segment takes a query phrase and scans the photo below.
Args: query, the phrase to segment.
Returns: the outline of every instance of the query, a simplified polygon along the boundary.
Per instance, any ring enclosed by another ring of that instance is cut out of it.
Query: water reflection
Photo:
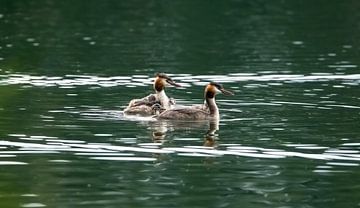
[[[248,146],[237,143],[228,144],[219,139],[217,132],[219,129],[219,120],[202,122],[190,122],[168,121],[164,120],[158,121],[151,119],[143,120],[139,117],[135,117],[138,119],[128,118],[130,122],[139,122],[144,129],[150,129],[153,143],[145,143],[131,142],[128,144],[134,144],[138,147],[113,145],[107,144],[87,144],[82,141],[60,140],[45,137],[48,145],[62,144],[62,148],[46,147],[46,150],[60,150],[64,151],[64,144],[71,149],[65,151],[82,151],[89,152],[89,155],[94,156],[93,153],[99,152],[100,156],[90,157],[93,159],[116,160],[131,160],[138,161],[151,161],[155,160],[147,157],[136,157],[140,154],[146,153],[165,154],[176,154],[180,156],[189,156],[216,157],[228,155],[244,157],[249,157],[275,159],[279,159],[289,157],[298,157],[307,159],[324,160],[360,161],[359,152],[355,149],[349,149],[349,147],[359,145],[356,143],[345,143],[340,146],[338,150],[328,147],[315,144],[310,144],[298,143],[300,144],[286,143],[277,149],[265,148],[253,146]],[[210,147],[210,149],[195,145],[175,146],[171,145],[168,141],[200,141],[203,137],[203,147]],[[108,119],[110,114],[105,112],[91,115],[93,120],[98,120],[100,117],[102,121]],[[193,133],[196,132],[197,136],[192,138],[184,137],[184,135],[174,136],[177,131],[183,134],[187,132]],[[32,136],[28,139],[43,140],[41,137]],[[117,116],[109,119],[117,119],[123,120],[127,118]],[[97,134],[97,136],[107,136],[112,137],[115,135],[103,134]],[[128,141],[132,138],[123,138],[119,141]],[[120,152],[125,152],[125,155],[118,155]],[[90,114],[82,114],[86,117]],[[14,136],[24,136],[22,135],[11,135]],[[305,152],[311,150],[311,153]],[[56,143],[49,143],[58,141]],[[342,163],[335,163],[338,165]],[[355,166],[350,164],[349,166]]]
[[[219,119],[209,120],[209,129],[206,134],[205,137],[205,139],[204,146],[209,147],[216,147],[216,140],[218,139],[217,134],[216,134],[219,129]]]

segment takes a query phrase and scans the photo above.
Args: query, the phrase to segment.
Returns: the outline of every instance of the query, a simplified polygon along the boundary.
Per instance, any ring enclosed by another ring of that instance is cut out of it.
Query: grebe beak
[[[166,79],[166,82],[171,85],[176,87],[180,87],[182,86],[176,83],[172,80],[170,79]]]
[[[231,96],[235,94],[231,91],[227,90],[226,90],[222,88],[222,89],[219,90],[225,95],[231,95]]]

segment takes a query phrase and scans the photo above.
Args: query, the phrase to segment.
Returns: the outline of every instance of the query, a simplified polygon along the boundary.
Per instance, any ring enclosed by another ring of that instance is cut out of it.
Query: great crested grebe
[[[129,102],[128,106],[124,109],[124,113],[127,114],[133,114],[131,115],[137,114],[146,116],[146,115],[150,116],[155,114],[153,107],[154,105],[159,106],[157,107],[161,109],[161,111],[170,109],[175,105],[175,101],[172,99],[167,97],[164,90],[167,85],[169,84],[178,87],[180,87],[180,85],[176,83],[169,77],[166,74],[162,73],[157,73],[154,82],[153,86],[155,91],[155,94],[151,94],[143,98],[139,99],[134,99]]]
[[[205,94],[204,92],[205,102],[204,107],[195,106],[175,109],[165,110],[154,118],[161,119],[184,120],[196,120],[215,119],[219,119],[219,110],[216,104],[215,95],[220,92],[226,95],[234,95],[234,93],[224,89],[222,85],[214,82],[210,82],[205,88]]]

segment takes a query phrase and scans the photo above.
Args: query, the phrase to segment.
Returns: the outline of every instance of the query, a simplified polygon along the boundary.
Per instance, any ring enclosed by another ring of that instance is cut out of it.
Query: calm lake
[[[355,0],[333,1],[254,0],[250,1],[190,1],[97,1],[93,0],[61,1],[50,0],[28,1],[0,0],[0,207],[203,207],[225,208],[246,207],[252,208],[269,207],[342,207],[360,207],[360,40],[360,2]],[[219,122],[192,122],[158,121],[150,117],[123,116],[122,111],[131,99],[143,97],[153,92],[152,83],[156,72],[165,72],[183,87],[169,87],[165,91],[181,105],[199,104],[203,102],[204,86],[211,81],[222,83],[226,88],[235,92],[235,96],[217,95],[221,118]]]

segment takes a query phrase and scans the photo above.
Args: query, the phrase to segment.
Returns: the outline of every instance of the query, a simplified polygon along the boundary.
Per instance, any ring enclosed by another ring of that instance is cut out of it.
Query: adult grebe
[[[205,94],[204,92],[205,102],[207,106],[203,109],[199,108],[199,106],[174,109],[166,110],[155,117],[155,118],[160,119],[166,119],[187,120],[195,120],[214,119],[218,119],[219,117],[219,110],[216,104],[215,97],[216,94],[220,92],[226,95],[234,95],[234,93],[224,89],[222,85],[214,82],[210,82],[205,88]]]
[[[151,94],[143,98],[139,99],[134,99],[129,102],[128,106],[124,109],[124,113],[127,114],[133,114],[131,115],[137,114],[145,116],[154,115],[155,113],[152,106],[156,105],[160,107],[161,111],[170,109],[175,105],[175,101],[172,99],[168,98],[166,94],[165,93],[165,87],[169,84],[178,87],[180,87],[180,85],[176,83],[169,77],[166,74],[162,73],[157,73],[154,82],[153,86],[155,91],[155,94]]]

